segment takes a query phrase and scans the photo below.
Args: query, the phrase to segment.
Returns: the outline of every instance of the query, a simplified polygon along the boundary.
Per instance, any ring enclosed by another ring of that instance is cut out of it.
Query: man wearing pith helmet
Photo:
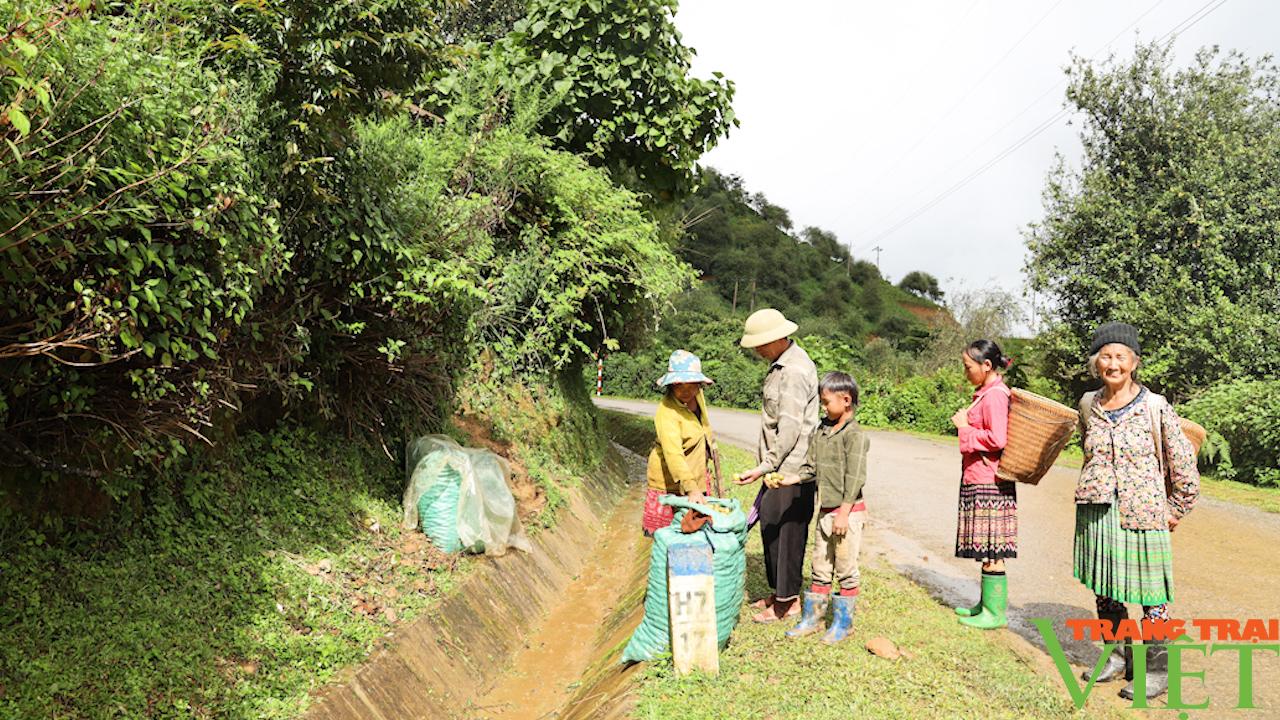
[[[819,416],[818,381],[815,365],[805,351],[790,338],[799,328],[777,309],[758,310],[747,318],[740,346],[752,349],[770,365],[763,384],[762,395],[761,429],[757,452],[758,465],[737,479],[737,484],[749,484],[774,471],[789,476],[797,476],[807,454],[808,438],[817,425]],[[762,611],[752,618],[758,622],[773,622],[798,613],[808,526],[814,513],[815,483],[804,483],[761,488],[751,515],[760,521],[767,580],[772,593],[754,604]]]

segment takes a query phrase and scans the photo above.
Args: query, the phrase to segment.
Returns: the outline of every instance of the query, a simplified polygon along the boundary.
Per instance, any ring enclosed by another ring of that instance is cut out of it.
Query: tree
[[[851,262],[851,257],[848,248],[840,243],[835,234],[818,227],[810,226],[803,229],[800,234],[801,239],[813,247],[820,253],[828,257],[832,260],[844,264],[847,268]]]
[[[851,275],[854,282],[861,286],[866,286],[869,284],[881,281],[883,279],[876,265],[870,261],[860,260],[856,260],[852,262],[851,271]]]
[[[943,299],[944,295],[936,278],[930,274],[920,271],[913,271],[904,276],[897,286],[902,289],[924,298],[939,302]]]
[[[623,177],[634,175],[640,186],[667,201],[690,189],[697,160],[737,123],[731,108],[734,84],[717,72],[712,79],[698,79],[690,75],[693,50],[684,45],[674,22],[676,0],[531,0],[525,16],[493,47],[494,59],[507,70],[513,87],[544,86],[560,94],[560,102],[544,119],[541,132],[554,137],[565,149],[586,155]],[[447,93],[451,88],[449,76],[438,86]]]
[[[1188,69],[1173,71],[1169,46],[1140,46],[1131,63],[1094,65],[1078,57],[1071,66],[1067,99],[1083,114],[1081,170],[1072,172],[1060,157],[1044,190],[1044,218],[1025,232],[1029,256],[1026,268],[1033,289],[1050,295],[1049,329],[1041,339],[1050,372],[1078,390],[1083,383],[1085,348],[1096,326],[1108,320],[1127,321],[1140,328],[1145,352],[1144,379],[1178,400],[1224,377],[1268,377],[1280,370],[1280,186],[1280,73],[1269,60],[1253,61],[1235,53],[1203,50]]]
[[[771,203],[763,193],[757,192],[751,198],[751,204],[755,209],[768,223],[785,232],[789,231],[794,227],[788,211],[784,208]]]
[[[984,338],[994,340],[1005,346],[1005,341],[1023,318],[1021,305],[1013,294],[999,289],[984,288],[958,292],[949,304],[950,316],[942,313],[934,316],[930,323],[931,339],[918,359],[920,370],[928,372],[947,367],[955,367],[961,350],[975,340]],[[1003,347],[1005,353],[1009,355],[1009,347]]]
[[[215,442],[231,434],[239,407],[337,422],[351,432],[392,439],[400,431],[438,428],[453,408],[455,386],[482,347],[500,374],[539,379],[579,362],[598,347],[622,348],[691,277],[635,194],[537,132],[547,94],[538,86],[512,89],[482,67],[463,76],[448,120],[440,122],[382,95],[419,81],[421,68],[434,65],[431,5],[404,0],[315,8],[302,0],[212,10],[195,26],[181,4],[110,4],[106,13],[49,0],[0,33],[0,80],[19,90],[0,107],[0,135],[12,151],[0,168],[8,200],[0,209],[0,446],[6,456],[33,469],[95,477],[117,498],[158,477],[150,469],[178,461],[193,442]]]

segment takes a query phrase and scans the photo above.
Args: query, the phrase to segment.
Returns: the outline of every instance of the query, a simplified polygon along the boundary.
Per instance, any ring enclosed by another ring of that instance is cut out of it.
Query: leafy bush
[[[0,79],[21,89],[8,101],[8,123],[0,127],[11,151],[0,165],[0,181],[9,196],[0,209],[0,256],[4,256],[0,309],[0,420],[9,432],[19,425],[23,443],[6,434],[8,452],[33,461],[31,446],[64,443],[70,427],[90,425],[94,443],[88,455],[117,457],[119,443],[136,450],[150,437],[201,435],[217,402],[226,402],[240,378],[228,351],[253,339],[243,323],[265,291],[282,280],[286,257],[276,210],[260,192],[264,184],[253,158],[255,105],[240,87],[199,64],[159,34],[147,32],[144,17],[91,20],[68,8],[47,6],[5,37]]]
[[[862,386],[862,399],[858,414],[859,421],[869,426],[898,428],[938,434],[955,434],[955,429],[950,420],[955,411],[968,405],[972,391],[958,371],[942,370],[929,375],[914,376],[900,382],[894,382],[874,377],[867,379]]]
[[[337,422],[354,432],[394,438],[408,425],[438,428],[450,410],[455,386],[480,345],[490,350],[501,374],[542,374],[576,364],[598,348],[616,348],[639,337],[662,302],[688,282],[691,272],[672,255],[635,195],[614,185],[608,175],[534,132],[551,106],[537,85],[508,91],[491,72],[462,73],[445,121],[424,126],[419,108],[379,102],[371,85],[378,77],[405,82],[394,58],[427,64],[418,28],[364,66],[351,52],[324,49],[292,80],[271,73],[311,51],[260,26],[286,26],[306,8],[287,2],[276,11],[248,10],[247,34],[209,57],[164,29],[181,18],[179,2],[153,12],[144,4],[97,16],[51,17],[47,40],[30,52],[1,44],[12,62],[1,70],[32,88],[23,110],[10,103],[2,130],[18,154],[0,166],[0,179],[17,189],[0,213],[0,252],[6,255],[0,335],[0,445],[33,467],[100,477],[116,497],[137,489],[154,465],[173,463],[193,440],[218,440],[247,402],[260,403],[267,418],[292,410]],[[374,20],[342,5],[298,25],[310,34],[359,34],[355,45],[372,51],[360,29]],[[319,112],[295,94],[304,80],[335,99],[320,125],[270,130]],[[390,2],[379,33],[426,18],[404,2]],[[214,12],[195,28],[213,34],[228,17]],[[331,64],[337,78],[319,77]]]
[[[1257,485],[1272,486],[1280,485],[1280,380],[1255,381],[1241,380],[1217,385],[1198,395],[1179,409],[1185,416],[1200,423],[1209,432],[1202,454],[1218,477]]]

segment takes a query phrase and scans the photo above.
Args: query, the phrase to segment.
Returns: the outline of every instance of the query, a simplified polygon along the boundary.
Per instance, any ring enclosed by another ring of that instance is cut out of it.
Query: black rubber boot
[[[1146,698],[1150,700],[1166,693],[1168,689],[1168,651],[1166,642],[1154,640],[1145,643],[1146,657]],[[1119,693],[1124,700],[1133,700],[1135,691],[1135,684],[1131,682]]]
[[[1132,649],[1130,641],[1123,641],[1120,646],[1113,650],[1097,677],[1095,683],[1105,683],[1120,679],[1132,680]],[[1127,611],[1122,610],[1115,613],[1099,613],[1099,619],[1108,623],[1113,636],[1117,632],[1121,621],[1127,619]],[[1088,683],[1091,677],[1091,670],[1082,671],[1081,678]]]

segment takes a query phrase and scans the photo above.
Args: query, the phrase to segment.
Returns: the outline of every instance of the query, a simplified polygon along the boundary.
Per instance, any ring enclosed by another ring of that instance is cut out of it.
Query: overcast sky
[[[790,210],[797,228],[812,224],[832,231],[860,257],[875,260],[871,247],[880,246],[882,272],[893,282],[917,268],[935,274],[949,292],[990,283],[1022,293],[1023,228],[1041,216],[1040,194],[1056,151],[1078,165],[1077,133],[1065,117],[909,223],[902,222],[1040,126],[1063,108],[1066,65],[1072,52],[1088,57],[1131,56],[1136,39],[1153,40],[1204,16],[1175,38],[1177,61],[1185,64],[1199,47],[1215,44],[1253,55],[1280,54],[1280,3],[1263,0],[1072,0],[900,0],[888,2],[789,0],[682,0],[676,20],[687,44],[697,49],[694,72],[702,77],[717,69],[737,83],[734,108],[742,124],[702,162],[742,177],[749,189]]]

